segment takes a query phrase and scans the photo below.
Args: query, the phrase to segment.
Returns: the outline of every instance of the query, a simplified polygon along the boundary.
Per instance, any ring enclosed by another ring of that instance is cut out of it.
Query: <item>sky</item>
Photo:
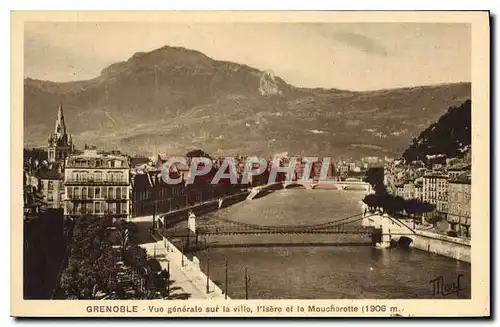
[[[184,47],[202,52],[213,59],[236,62],[262,70],[270,70],[290,84],[301,87],[335,88],[361,91],[421,85],[471,81],[471,25],[454,23],[186,23],[107,22],[103,23],[78,22],[30,22],[25,24],[24,45],[24,77],[60,82],[89,79],[100,75],[101,70],[113,63],[128,60],[135,52],[147,52],[167,45]]]

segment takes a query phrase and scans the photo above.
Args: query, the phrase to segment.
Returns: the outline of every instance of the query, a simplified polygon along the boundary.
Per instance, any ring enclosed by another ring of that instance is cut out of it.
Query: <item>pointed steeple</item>
[[[62,136],[66,134],[66,129],[63,112],[62,105],[63,104],[60,104],[58,110],[58,115],[55,127],[55,132],[56,136],[58,139]]]

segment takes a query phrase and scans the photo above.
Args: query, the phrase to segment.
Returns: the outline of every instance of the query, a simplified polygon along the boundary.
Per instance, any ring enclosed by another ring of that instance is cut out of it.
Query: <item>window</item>
[[[116,199],[120,199],[121,197],[121,188],[117,188],[116,191]]]
[[[113,189],[114,188],[110,187],[108,189],[108,198],[111,199],[112,199],[114,195],[112,194],[114,194]]]
[[[94,207],[94,212],[97,214],[101,213],[101,207],[99,202],[95,202]]]
[[[100,187],[96,187],[95,190],[95,198],[101,198],[101,189]]]
[[[53,201],[53,195],[52,191],[49,191],[47,194],[47,200],[49,201]]]
[[[102,172],[95,172],[95,180],[97,181],[101,181],[102,179]]]
[[[122,192],[122,198],[126,199],[127,197],[127,192],[128,194],[127,189],[126,187],[123,187]]]
[[[88,188],[84,187],[82,189],[82,198],[85,198],[83,199],[87,198],[87,189]]]
[[[73,188],[71,187],[67,187],[67,195],[69,199],[71,199],[73,195]]]
[[[50,181],[49,179],[48,184],[48,189],[49,191],[53,190],[53,181]]]

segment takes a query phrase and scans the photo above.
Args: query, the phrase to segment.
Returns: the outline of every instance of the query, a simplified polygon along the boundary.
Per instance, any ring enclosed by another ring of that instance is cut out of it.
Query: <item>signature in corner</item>
[[[463,274],[458,274],[456,281],[449,283],[445,283],[443,276],[439,276],[429,281],[429,283],[433,285],[433,296],[447,296],[453,294],[459,295],[460,291],[466,290],[465,288],[461,288],[461,279],[463,278]]]

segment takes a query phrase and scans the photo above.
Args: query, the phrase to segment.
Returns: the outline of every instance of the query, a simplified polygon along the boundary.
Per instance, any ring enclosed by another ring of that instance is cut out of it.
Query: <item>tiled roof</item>
[[[448,181],[451,183],[468,184],[472,183],[471,182],[471,177],[470,172],[469,172],[462,174],[452,180]]]

